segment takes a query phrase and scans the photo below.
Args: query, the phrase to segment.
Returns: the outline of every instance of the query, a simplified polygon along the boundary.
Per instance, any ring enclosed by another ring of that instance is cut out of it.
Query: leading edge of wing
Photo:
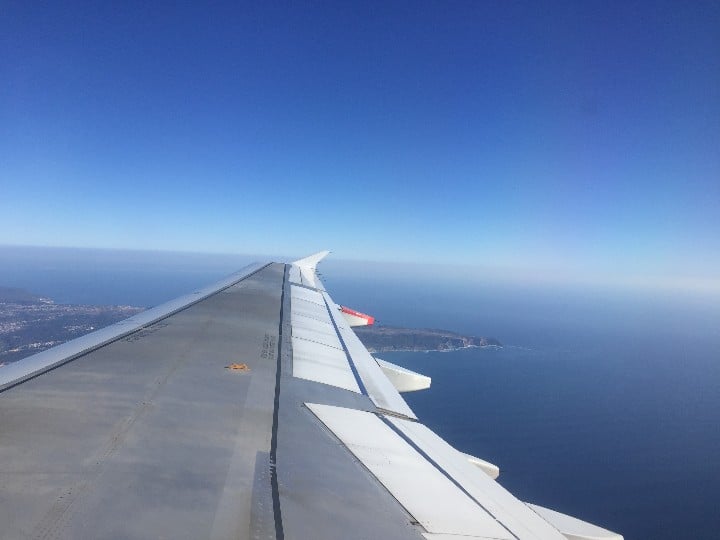
[[[8,389],[108,344],[123,338],[189,307],[235,284],[265,268],[270,263],[253,263],[213,284],[142,312],[127,319],[10,364],[0,367],[0,393]]]

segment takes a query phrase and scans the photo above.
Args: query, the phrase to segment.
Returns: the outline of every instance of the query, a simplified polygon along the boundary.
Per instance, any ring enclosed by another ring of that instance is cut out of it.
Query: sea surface
[[[367,268],[353,272],[350,266],[329,262],[323,264],[324,282],[336,301],[376,316],[381,324],[436,328],[498,338],[505,347],[428,353],[383,353],[382,358],[432,376],[432,388],[404,396],[421,420],[461,450],[497,464],[501,471],[499,481],[519,498],[567,513],[620,532],[628,539],[715,539],[720,537],[720,305],[717,297],[656,291],[590,290],[585,287],[486,283],[479,279],[449,279],[439,270],[435,273]],[[64,303],[139,305],[149,307],[224,277],[253,259],[245,256],[210,256],[0,247],[0,285],[21,287]]]

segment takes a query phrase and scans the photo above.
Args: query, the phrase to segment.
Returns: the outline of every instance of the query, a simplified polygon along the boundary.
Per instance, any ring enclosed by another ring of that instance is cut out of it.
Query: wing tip
[[[330,251],[324,250],[326,251],[321,251],[295,261],[291,264],[301,267],[315,269],[318,263],[328,255],[330,254]]]

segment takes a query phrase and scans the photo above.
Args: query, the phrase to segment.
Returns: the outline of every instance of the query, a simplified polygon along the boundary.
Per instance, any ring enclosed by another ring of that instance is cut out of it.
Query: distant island
[[[15,288],[0,287],[0,365],[15,361],[60,344],[95,330],[123,320],[144,310],[145,308],[130,306],[97,306],[57,304],[51,299],[35,295],[24,290]],[[466,336],[450,331],[431,329],[416,329],[376,325],[368,327],[358,327],[354,329],[360,339],[370,352],[403,351],[449,351],[473,347],[501,347],[500,342],[493,338]]]
[[[502,347],[501,343],[494,338],[484,337],[466,336],[450,331],[434,329],[415,329],[389,326],[373,325],[373,326],[353,328],[367,349],[371,352],[404,351],[448,351],[478,347]]]

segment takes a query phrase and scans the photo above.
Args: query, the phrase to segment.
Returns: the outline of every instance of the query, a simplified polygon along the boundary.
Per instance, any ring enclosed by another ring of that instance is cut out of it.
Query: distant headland
[[[433,329],[418,329],[388,326],[375,325],[366,327],[356,327],[354,330],[367,349],[371,352],[404,351],[450,351],[468,348],[487,347],[503,347],[497,339],[487,337],[465,336],[452,331]]]

